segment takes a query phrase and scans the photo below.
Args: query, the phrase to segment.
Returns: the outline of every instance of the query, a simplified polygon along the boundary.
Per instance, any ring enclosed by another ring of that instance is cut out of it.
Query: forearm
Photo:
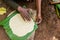
[[[19,5],[13,1],[11,0],[4,0],[8,5],[14,9],[17,9]]]
[[[41,13],[41,0],[36,0],[36,2],[37,12]]]

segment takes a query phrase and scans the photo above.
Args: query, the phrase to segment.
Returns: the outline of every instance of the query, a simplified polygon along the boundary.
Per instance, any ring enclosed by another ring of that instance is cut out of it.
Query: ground
[[[60,40],[60,19],[57,17],[55,9],[54,9],[54,6],[49,4],[49,2],[50,0],[42,0],[42,18],[43,19],[42,21],[41,24],[38,25],[39,26],[38,29],[36,31],[34,40]],[[0,27],[0,40],[9,40],[9,37],[6,34],[2,26]],[[12,11],[11,8],[4,3],[2,3],[2,6],[3,6],[7,8],[7,14],[3,15],[3,16],[0,16],[0,20],[3,20],[4,18],[6,18],[7,15],[8,15],[8,13],[10,13]],[[31,5],[35,5],[35,3],[34,2],[32,3],[30,5],[28,4],[29,6],[27,6],[32,8],[35,9],[36,7]],[[1,0],[0,0],[0,4],[1,4]],[[0,6],[1,6],[1,5]]]

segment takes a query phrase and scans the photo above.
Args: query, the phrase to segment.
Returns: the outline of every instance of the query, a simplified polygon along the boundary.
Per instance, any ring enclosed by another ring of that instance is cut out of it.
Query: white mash
[[[28,33],[32,31],[34,28],[34,23],[32,19],[29,21],[24,21],[20,14],[16,14],[15,16],[10,19],[9,24],[11,29],[13,33],[14,34],[18,36],[24,36]]]

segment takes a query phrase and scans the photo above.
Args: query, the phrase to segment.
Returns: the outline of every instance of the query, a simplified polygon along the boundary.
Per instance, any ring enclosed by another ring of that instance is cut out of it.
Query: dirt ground
[[[60,40],[60,20],[57,16],[53,5],[50,5],[49,2],[51,0],[42,0],[42,17],[43,19],[41,24],[39,25],[37,26],[39,26],[37,30],[36,31],[34,40]],[[7,8],[7,13],[5,15],[1,16],[0,15],[0,20],[4,20],[2,19],[6,18],[7,15],[12,11],[10,7],[5,4],[6,3],[1,2],[1,0],[0,0],[0,4],[3,4],[1,5],[0,6],[0,7],[3,6]],[[9,38],[6,34],[2,26],[0,28],[0,40],[9,40]],[[35,2],[31,3],[26,4],[28,5],[28,7],[35,9],[36,7],[35,6]],[[34,6],[33,7],[33,5],[34,5]]]

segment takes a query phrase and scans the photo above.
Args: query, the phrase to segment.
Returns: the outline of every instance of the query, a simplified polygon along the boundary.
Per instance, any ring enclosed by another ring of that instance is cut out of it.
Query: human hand
[[[40,13],[39,12],[36,19],[36,23],[39,24],[42,22],[42,18]]]
[[[30,9],[21,8],[23,7],[18,7],[18,11],[20,12],[22,17],[23,17],[24,20],[30,21],[29,10]]]

